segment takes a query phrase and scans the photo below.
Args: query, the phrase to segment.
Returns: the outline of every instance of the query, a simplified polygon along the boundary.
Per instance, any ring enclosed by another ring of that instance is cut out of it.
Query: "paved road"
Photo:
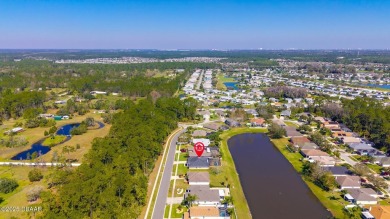
[[[160,219],[164,218],[164,212],[167,201],[168,192],[173,168],[174,159],[175,157],[176,145],[178,138],[182,133],[186,131],[186,129],[184,129],[175,134],[175,135],[171,140],[168,150],[167,160],[166,161],[164,171],[162,177],[161,184],[160,184],[155,205],[153,208],[152,219]]]

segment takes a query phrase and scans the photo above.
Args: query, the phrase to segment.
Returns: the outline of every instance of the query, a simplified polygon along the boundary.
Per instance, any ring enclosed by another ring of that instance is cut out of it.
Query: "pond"
[[[237,82],[225,82],[224,84],[229,91],[229,89],[232,90],[236,90],[239,88],[236,86]]]
[[[385,89],[389,89],[390,91],[390,84],[386,84],[382,85],[378,84],[366,84],[366,86],[380,88]]]
[[[331,214],[325,208],[314,195],[289,162],[272,144],[269,139],[265,134],[241,134],[233,137],[228,140],[228,145],[234,161],[251,213],[254,219],[261,218],[279,218],[300,219],[304,218],[317,219],[330,218]]]
[[[43,155],[47,153],[51,150],[51,147],[42,145],[42,142],[46,139],[41,139],[41,140],[33,144],[31,148],[20,153],[11,158],[13,160],[25,160],[35,152],[37,152],[39,156]],[[60,127],[56,133],[58,135],[63,135],[67,136],[66,140],[64,141],[67,141],[71,139],[70,133],[71,129],[76,127],[80,125],[80,123],[74,123],[76,124],[71,124],[65,125]]]

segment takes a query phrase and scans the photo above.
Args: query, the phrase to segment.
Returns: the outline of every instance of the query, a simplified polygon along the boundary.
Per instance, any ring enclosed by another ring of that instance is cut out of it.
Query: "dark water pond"
[[[286,218],[293,219],[325,219],[332,216],[319,201],[310,190],[300,176],[282,154],[273,146],[268,137],[264,134],[240,134],[229,139],[228,144],[231,153],[243,188],[244,193],[249,205],[250,210],[254,219],[260,219],[264,218],[271,219],[282,219]]]
[[[42,145],[44,139],[41,140],[33,144],[31,148],[20,153],[11,158],[13,160],[24,160],[28,159],[28,156],[30,156],[35,152],[37,152],[39,156],[43,155],[47,153],[51,150],[51,147],[46,146]],[[80,123],[74,123],[76,124],[71,124],[65,125],[60,127],[56,133],[58,135],[63,135],[67,136],[67,139],[65,141],[71,140],[69,139],[71,138],[70,133],[71,129],[76,127],[80,125]],[[104,125],[103,123],[103,126],[99,123],[100,127],[99,128],[103,127]]]

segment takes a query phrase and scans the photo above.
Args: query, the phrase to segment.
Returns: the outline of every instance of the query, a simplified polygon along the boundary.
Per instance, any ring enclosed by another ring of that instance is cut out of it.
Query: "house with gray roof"
[[[198,198],[193,202],[193,204],[201,206],[217,206],[220,204],[220,200],[219,191],[217,190],[211,190],[209,186],[207,185],[192,185],[186,190],[185,199],[189,194],[197,196],[196,197]]]
[[[340,189],[357,189],[361,187],[360,181],[360,177],[358,176],[336,176],[335,179],[338,184]]]
[[[337,176],[346,176],[350,175],[351,172],[345,167],[343,166],[334,166],[332,167],[325,167],[324,169],[327,171],[331,172],[332,175],[336,177]]]
[[[284,116],[289,117],[291,116],[291,110],[285,110],[281,112],[280,116]]]
[[[199,172],[200,171],[196,172],[188,172],[187,175],[187,180],[189,185],[209,185],[210,183],[210,177],[208,172],[203,172],[205,171]]]
[[[204,130],[195,130],[192,135],[194,137],[205,137],[207,134],[208,133]]]
[[[371,145],[364,143],[349,143],[348,146],[356,152],[362,155],[367,155],[372,152],[375,152],[375,150]]]
[[[203,127],[209,129],[216,131],[220,129],[221,125],[222,124],[216,123],[206,123],[208,124],[204,124]]]
[[[390,157],[384,157],[379,160],[379,165],[381,165],[383,167],[390,167]]]
[[[349,200],[351,196],[352,198],[352,203],[354,203],[358,205],[373,205],[377,204],[377,199],[374,197],[373,196],[372,189],[367,188],[365,189],[347,189],[347,193],[348,192],[345,196],[349,195]],[[374,193],[376,194],[375,191]]]
[[[210,165],[209,162],[209,158],[207,157],[199,157],[195,156],[197,157],[188,157],[186,165],[189,169],[208,169]]]
[[[241,124],[237,121],[229,118],[225,120],[225,124],[231,127],[239,127],[240,125]]]

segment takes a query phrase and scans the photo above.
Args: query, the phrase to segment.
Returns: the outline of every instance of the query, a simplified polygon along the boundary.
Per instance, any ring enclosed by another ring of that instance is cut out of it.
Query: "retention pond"
[[[251,213],[254,219],[268,218],[273,219],[285,218],[294,219],[323,219],[330,218],[331,214],[325,208],[314,195],[289,162],[270,141],[267,135],[263,134],[241,134],[232,137],[228,141],[228,145],[234,161]]]

